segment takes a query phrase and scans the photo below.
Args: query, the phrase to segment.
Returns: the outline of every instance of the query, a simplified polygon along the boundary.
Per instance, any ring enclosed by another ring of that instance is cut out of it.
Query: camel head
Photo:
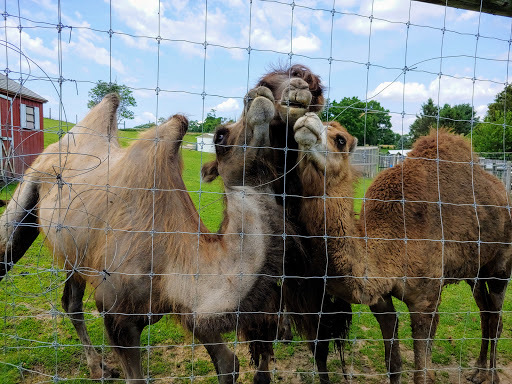
[[[349,161],[349,155],[357,147],[357,139],[348,133],[346,129],[337,122],[333,122],[323,123],[315,113],[308,112],[302,117],[298,119],[294,126],[294,137],[299,147],[299,154],[298,158],[299,166],[299,172],[306,192],[312,188],[320,188],[323,195],[325,173],[329,176],[326,181],[326,185],[335,185],[346,180],[352,173]]]
[[[244,100],[246,107],[241,117],[236,123],[223,125],[217,128],[214,140],[216,146],[217,160],[205,164],[202,169],[202,174],[204,182],[211,182],[219,175],[218,162],[219,158],[227,159],[233,146],[242,146],[248,142],[252,127],[248,127],[247,112],[247,106],[251,104],[259,89],[267,89],[264,93],[266,98],[273,103],[272,119],[268,124],[269,146],[276,148],[283,148],[287,146],[291,148],[296,148],[296,144],[291,138],[293,133],[291,129],[298,118],[309,112],[320,112],[324,106],[323,87],[319,76],[312,73],[310,69],[302,65],[297,64],[290,67],[276,69],[263,76],[258,82],[255,88],[249,91]],[[275,173],[276,157],[269,156],[265,158],[259,158],[258,162],[266,161],[270,163],[274,163],[272,167],[267,164],[266,169],[273,168]],[[290,133],[286,135],[289,127]],[[245,137],[248,131],[249,136]]]
[[[249,92],[245,101],[244,111],[240,120],[234,123],[218,126],[214,136],[214,142],[216,149],[216,160],[205,164],[202,168],[202,178],[207,182],[211,181],[220,175],[226,187],[243,185],[254,186],[261,184],[271,168],[265,164],[266,157],[265,152],[269,150],[270,145],[269,124],[275,113],[274,98],[270,90],[265,87],[257,87]]]
[[[275,99],[275,115],[271,125],[279,125],[284,128],[293,126],[297,120],[307,112],[320,112],[324,107],[323,87],[320,77],[312,73],[311,69],[299,64],[284,68],[279,68],[263,76],[256,85],[259,86],[264,86],[270,89]]]

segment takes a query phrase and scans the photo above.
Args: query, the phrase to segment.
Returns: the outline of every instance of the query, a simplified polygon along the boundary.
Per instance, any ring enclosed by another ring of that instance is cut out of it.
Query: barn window
[[[35,107],[24,104],[20,104],[20,124],[21,128],[28,129],[33,129],[40,130],[39,117],[39,107]]]
[[[34,107],[27,106],[26,109],[26,127],[30,129],[34,129],[35,125],[34,108]]]

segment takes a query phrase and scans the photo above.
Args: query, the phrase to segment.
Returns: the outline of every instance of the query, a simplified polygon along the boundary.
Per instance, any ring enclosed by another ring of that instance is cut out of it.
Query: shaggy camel
[[[272,149],[264,160],[271,165],[275,174],[275,180],[272,184],[273,191],[278,197],[279,202],[286,207],[286,218],[293,222],[297,223],[298,204],[302,201],[296,197],[301,195],[301,185],[296,173],[293,169],[297,158],[297,144],[293,138],[293,125],[304,113],[321,111],[324,103],[323,88],[320,78],[311,72],[309,68],[301,65],[295,65],[288,68],[278,68],[263,76],[258,82],[255,89],[248,93],[248,98],[258,87],[270,90],[275,100],[275,115],[270,124],[270,145]],[[345,339],[351,322],[351,306],[343,300],[324,298],[324,281],[316,279],[285,279],[282,292],[287,311],[289,311],[299,333],[312,342],[308,345],[314,354],[321,382],[329,382],[327,371],[327,357],[329,350],[329,341],[333,338],[341,351],[341,340]],[[252,358],[258,367],[254,382],[264,384],[270,382],[269,363],[273,353],[272,342],[276,337],[277,322],[283,320],[278,316],[268,316],[265,324],[258,320],[257,327],[240,328],[241,336],[248,340],[265,340],[266,342],[255,341],[249,344]],[[227,168],[240,166],[227,158],[233,149],[245,145],[245,119],[243,115],[237,122],[218,127],[214,139],[216,146],[217,160],[203,166],[202,172],[204,181],[211,181],[218,175],[219,169],[218,161],[222,158],[225,172],[232,173]],[[311,265],[310,258],[295,259],[287,249],[285,275],[311,277],[313,270],[324,270],[325,266],[316,259],[315,265]],[[277,301],[269,300],[264,312],[277,313],[283,310],[280,299],[281,291],[276,285],[275,297]],[[287,197],[281,199],[285,191]],[[321,319],[317,314],[322,311]]]
[[[496,367],[496,345],[502,329],[501,310],[512,265],[510,242],[512,227],[506,191],[500,181],[480,168],[467,140],[441,130],[418,140],[403,164],[382,172],[371,185],[366,194],[359,223],[354,220],[352,186],[354,179],[348,160],[348,153],[354,145],[353,138],[338,123],[330,123],[327,130],[315,114],[308,114],[294,124],[295,138],[305,159],[298,164],[305,195],[329,198],[308,198],[302,204],[301,217],[309,232],[320,235],[327,231],[329,266],[327,288],[329,292],[350,302],[369,304],[380,325],[385,343],[386,362],[392,383],[400,383],[401,362],[398,339],[396,313],[391,299],[391,295],[405,302],[410,311],[415,360],[414,383],[434,383],[435,373],[431,366],[431,348],[439,317],[437,311],[443,286],[464,280],[471,286],[475,300],[480,310],[482,333],[481,351],[470,379],[475,383],[499,383]],[[314,214],[325,207],[326,218]],[[486,366],[490,340],[490,364]],[[316,257],[325,257],[325,251]]]
[[[238,360],[222,341],[221,333],[232,330],[250,316],[243,313],[258,311],[266,302],[281,274],[284,249],[294,249],[294,236],[282,239],[283,213],[267,185],[255,190],[254,186],[267,183],[271,175],[257,159],[265,157],[270,121],[274,115],[273,99],[256,94],[245,106],[247,144],[251,146],[245,153],[241,148],[231,151],[230,161],[243,165],[224,171],[222,160],[218,162],[226,193],[226,208],[219,234],[210,234],[200,220],[182,179],[182,160],[178,149],[188,126],[187,118],[177,115],[162,125],[146,132],[129,148],[121,149],[115,139],[117,135],[116,112],[120,98],[110,94],[57,143],[49,146],[26,173],[0,221],[0,241],[3,258],[1,277],[16,263],[41,231],[68,272],[62,299],[63,308],[68,313],[85,349],[91,376],[96,379],[116,376],[117,372],[106,365],[91,343],[85,326],[82,303],[86,282],[92,286],[97,307],[104,318],[105,327],[113,348],[120,360],[126,379],[139,383],[144,383],[139,350],[141,332],[146,325],[155,323],[166,313],[181,313],[182,322],[205,346],[212,358],[221,383],[232,383],[238,375]]]

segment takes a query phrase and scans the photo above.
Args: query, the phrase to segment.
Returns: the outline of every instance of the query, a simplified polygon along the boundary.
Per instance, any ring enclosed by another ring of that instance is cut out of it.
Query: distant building
[[[214,135],[213,133],[205,133],[196,137],[196,150],[199,151],[211,153],[215,153],[215,146],[213,141]]]
[[[43,116],[43,104],[48,101],[36,93],[5,76],[0,74],[0,122],[1,132],[0,173],[4,180],[21,176],[34,160],[44,149]]]
[[[410,149],[392,149],[388,151],[389,156],[390,155],[398,155],[405,156],[412,150]]]

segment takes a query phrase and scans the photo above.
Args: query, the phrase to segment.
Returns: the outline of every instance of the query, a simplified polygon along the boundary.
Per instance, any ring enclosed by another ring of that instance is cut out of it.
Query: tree
[[[110,83],[99,80],[96,85],[89,92],[90,99],[87,105],[88,108],[92,108],[102,100],[104,96],[110,93],[117,93],[120,98],[120,104],[117,113],[118,119],[118,123],[125,119],[134,119],[134,113],[128,109],[131,107],[137,107],[136,99],[132,95],[132,91],[127,86],[114,83]]]
[[[470,104],[466,103],[467,104],[459,104],[452,107],[448,104],[444,105],[440,112],[440,117],[444,118],[440,122],[442,126],[450,128],[454,133],[466,135],[470,134],[471,130],[474,129],[479,122],[479,117],[475,116],[475,112]],[[472,118],[474,122],[471,122]]]
[[[504,89],[504,90],[497,94],[493,103],[489,104],[487,113],[484,119],[485,122],[495,122],[499,120],[503,120],[504,113],[509,116],[508,112],[512,111],[512,84],[508,84]],[[508,118],[506,124],[510,124],[511,121]]]
[[[336,120],[348,130],[350,134],[357,137],[360,144],[378,145],[381,144],[393,144],[398,140],[391,128],[391,118],[388,110],[382,107],[379,102],[372,100],[367,103],[358,99],[357,97],[345,97],[340,102],[332,101],[325,111],[324,115],[327,121]]]
[[[466,135],[470,133],[472,127],[474,128],[479,121],[479,118],[475,116],[472,106],[466,103],[452,106],[445,104],[439,111],[439,126],[447,128],[456,133]],[[427,102],[422,105],[420,115],[416,115],[416,119],[410,127],[410,133],[414,141],[421,136],[428,134],[431,129],[437,127],[438,108],[430,97]],[[471,121],[473,117],[473,124]]]
[[[505,87],[504,90],[496,95],[494,102],[488,105],[488,110],[484,118],[484,122],[478,124],[473,134],[473,146],[477,152],[485,152],[484,156],[489,157],[496,157],[503,158],[503,153],[508,151],[507,157],[510,157],[510,152],[512,152],[512,84]]]
[[[503,115],[503,113],[494,121],[485,121],[477,125],[472,136],[474,149],[485,157],[492,157],[503,158],[503,153],[507,151],[509,157],[512,150],[512,125],[504,125],[505,120],[512,121],[512,111],[508,111],[506,120]]]
[[[411,148],[413,143],[412,136],[409,134],[406,134],[402,135],[398,135],[397,141],[395,143],[395,149],[409,149]]]
[[[416,119],[410,127],[410,134],[413,140],[414,141],[421,136],[427,135],[432,127],[436,127],[437,123],[438,108],[430,97],[426,103],[422,104],[421,109],[420,116],[416,115]]]
[[[216,117],[216,112],[213,108],[207,114],[206,119],[202,123],[196,120],[189,121],[189,131],[192,132],[206,132],[204,133],[215,131],[216,127],[222,124],[227,122],[227,119],[220,117]]]

